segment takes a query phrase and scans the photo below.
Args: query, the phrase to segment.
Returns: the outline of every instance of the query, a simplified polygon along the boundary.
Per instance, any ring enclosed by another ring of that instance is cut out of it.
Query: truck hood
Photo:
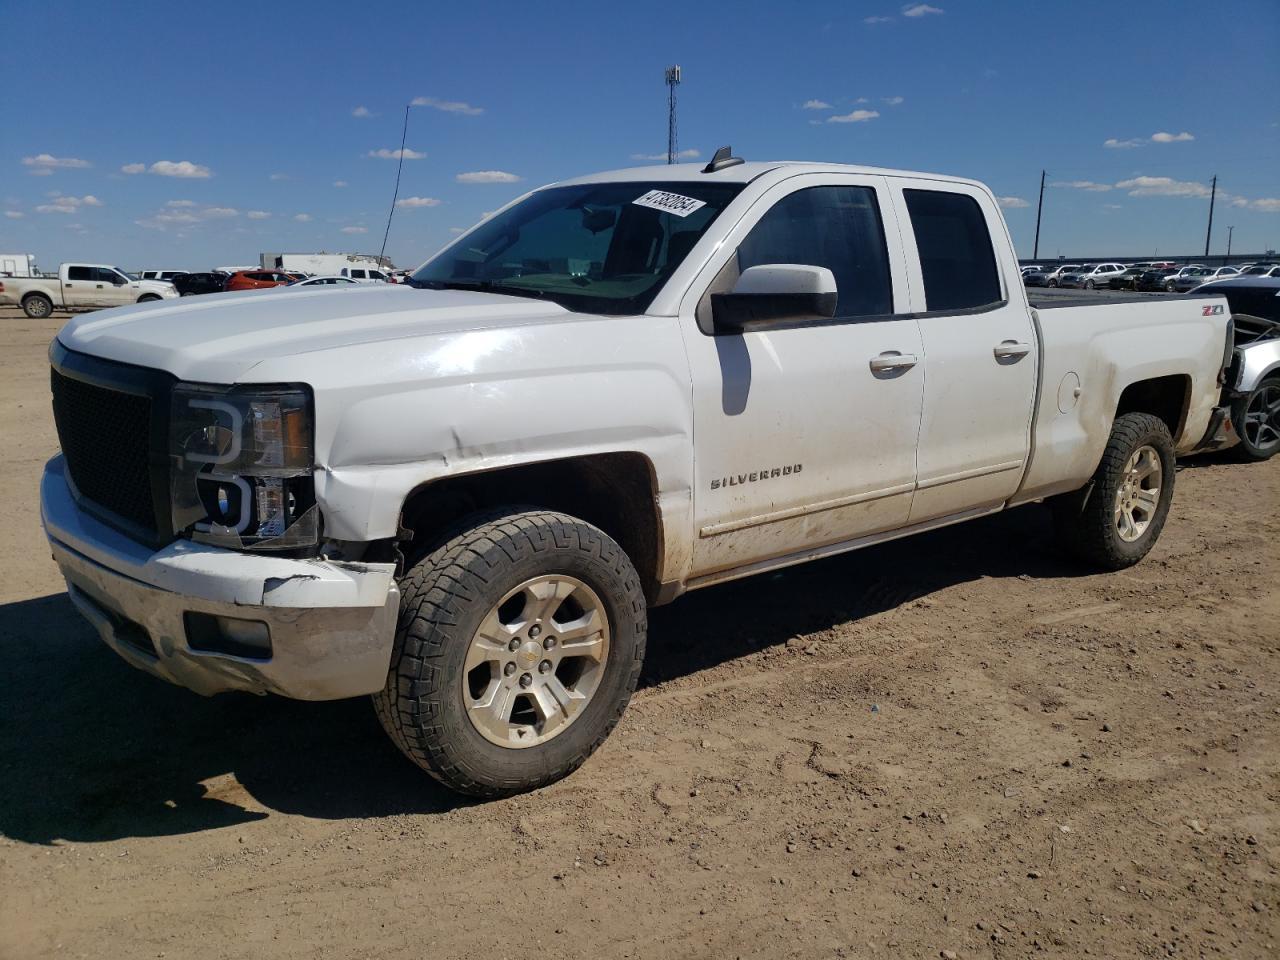
[[[57,339],[69,350],[166,371],[181,379],[213,383],[235,383],[261,361],[377,341],[566,320],[574,315],[555,303],[473,291],[432,291],[401,285],[376,284],[340,289],[268,290],[210,295],[129,306],[78,316],[61,329]]]

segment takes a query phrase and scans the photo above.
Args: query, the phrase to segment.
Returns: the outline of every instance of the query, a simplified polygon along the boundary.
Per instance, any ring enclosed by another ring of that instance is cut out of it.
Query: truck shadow
[[[444,812],[469,802],[442,789],[401,756],[384,735],[366,699],[317,704],[235,694],[205,699],[135,671],[104,647],[63,594],[0,605],[0,697],[5,716],[0,728],[0,833],[22,842],[103,841],[128,837],[184,834],[263,819],[275,811],[328,819]],[[652,613],[648,662],[640,684],[646,687],[701,670],[804,633],[867,617],[960,582],[987,577],[1065,577],[1085,572],[1061,559],[1050,544],[1044,510],[1028,508],[902,541],[699,592]]]

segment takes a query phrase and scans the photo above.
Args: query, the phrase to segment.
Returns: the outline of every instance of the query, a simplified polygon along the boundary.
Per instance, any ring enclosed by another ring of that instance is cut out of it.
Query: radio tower
[[[668,140],[667,163],[674,164],[677,158],[677,130],[676,109],[677,101],[676,88],[681,82],[681,69],[679,65],[674,65],[665,69],[665,82],[669,88],[668,107]]]

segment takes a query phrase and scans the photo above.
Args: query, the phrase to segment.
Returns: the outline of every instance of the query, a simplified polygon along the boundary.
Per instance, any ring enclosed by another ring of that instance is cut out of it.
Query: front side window
[[[904,193],[920,259],[925,289],[926,309],[930,312],[979,308],[996,304],[1003,301],[990,233],[981,209],[974,198],[960,193],[906,189]]]
[[[737,250],[739,271],[763,264],[788,263],[830,268],[836,280],[837,297],[836,318],[855,318],[893,314],[892,288],[885,238],[875,191],[871,188],[856,186],[824,186],[801,189],[779,200],[752,229]]]
[[[663,182],[640,181],[555,187],[537,191],[509,209],[489,218],[421,267],[409,280],[410,286],[433,289],[473,289],[553,301],[570,310],[619,315],[643,313],[715,218],[742,189],[741,185],[693,181]]]

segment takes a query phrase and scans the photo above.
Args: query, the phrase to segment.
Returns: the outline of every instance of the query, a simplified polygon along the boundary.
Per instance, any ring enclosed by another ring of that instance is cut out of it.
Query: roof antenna
[[[709,163],[702,169],[702,173],[713,173],[723,169],[745,163],[742,158],[732,156],[732,147],[727,145],[718,149]]]

